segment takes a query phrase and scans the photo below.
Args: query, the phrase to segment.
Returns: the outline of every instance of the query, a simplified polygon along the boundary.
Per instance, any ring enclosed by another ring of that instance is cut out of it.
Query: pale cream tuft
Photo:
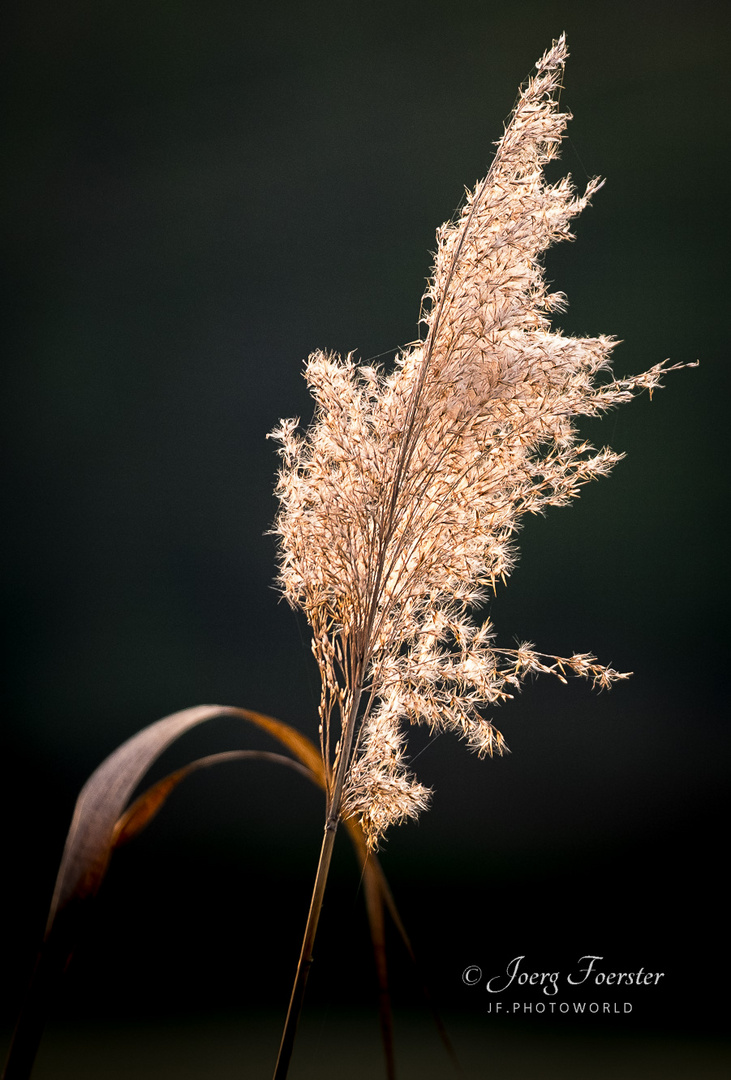
[[[508,699],[527,676],[540,673],[589,677],[599,688],[625,677],[585,653],[565,658],[543,655],[527,644],[513,650],[497,648],[489,620],[477,626],[472,616],[514,568],[513,540],[522,515],[569,503],[587,481],[607,474],[620,455],[577,439],[576,418],[596,415],[660,385],[663,363],[636,377],[615,380],[609,371],[612,337],[570,338],[551,328],[550,314],[566,305],[562,293],[548,293],[541,258],[551,244],[571,237],[570,224],[602,184],[593,179],[578,196],[568,176],[548,185],[542,170],[557,154],[568,117],[557,101],[567,50],[562,36],[540,61],[520,96],[486,177],[468,196],[459,217],[438,230],[435,263],[422,306],[423,339],[401,351],[391,372],[319,351],[310,356],[304,373],[315,400],[315,418],[304,436],[297,433],[298,420],[284,420],[276,431],[282,462],[277,491],[281,507],[275,526],[280,542],[279,583],[290,604],[304,611],[313,630],[313,650],[323,679],[320,712],[321,748],[331,793],[339,775],[345,812],[359,816],[373,847],[393,823],[419,815],[430,795],[406,768],[405,725],[424,722],[432,731],[457,731],[479,755],[502,753],[506,744],[483,711]]]

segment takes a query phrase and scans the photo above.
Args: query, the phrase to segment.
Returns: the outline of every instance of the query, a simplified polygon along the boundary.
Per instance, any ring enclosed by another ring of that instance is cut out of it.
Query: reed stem
[[[338,823],[338,815],[328,814],[308,916],[296,973],[274,1074],[272,1080],[285,1080],[287,1075],[291,1058],[299,1019],[303,1004],[307,980],[313,960],[313,947],[319,921]]]
[[[327,806],[325,829],[305,931],[273,1079],[286,1080],[309,973],[313,960],[312,952],[322,907],[336,833],[340,819],[342,794],[351,754],[356,723],[362,692],[361,671],[359,666],[356,670],[356,688],[343,731],[342,744],[338,748],[334,780]]]

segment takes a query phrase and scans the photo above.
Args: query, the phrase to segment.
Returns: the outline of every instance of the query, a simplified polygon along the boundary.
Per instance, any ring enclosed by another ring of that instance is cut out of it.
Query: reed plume
[[[314,420],[302,435],[297,420],[284,420],[272,435],[279,440],[282,463],[278,483],[279,584],[290,604],[304,611],[313,631],[312,648],[321,673],[320,740],[332,809],[358,816],[373,848],[392,825],[425,809],[430,792],[408,770],[404,734],[410,722],[459,733],[480,756],[506,750],[504,738],[483,711],[508,699],[526,676],[537,673],[585,675],[602,688],[625,676],[584,653],[563,658],[539,653],[529,643],[513,649],[498,647],[490,619],[478,624],[473,616],[514,567],[514,538],[523,515],[568,503],[590,479],[606,475],[621,455],[578,439],[576,418],[597,415],[660,383],[663,363],[629,379],[614,379],[609,364],[613,338],[569,337],[551,328],[550,315],[566,306],[564,294],[548,291],[541,256],[555,242],[571,238],[570,224],[602,184],[595,179],[578,195],[568,175],[549,185],[543,167],[557,155],[569,114],[559,111],[558,98],[567,51],[564,35],[542,57],[517,102],[485,179],[468,193],[460,214],[439,229],[433,270],[422,305],[423,338],[401,350],[391,371],[319,351],[309,357],[304,374],[315,400]]]

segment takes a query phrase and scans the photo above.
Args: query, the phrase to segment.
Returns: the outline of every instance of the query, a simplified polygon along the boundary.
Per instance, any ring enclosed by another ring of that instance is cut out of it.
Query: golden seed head
[[[272,435],[279,441],[282,464],[278,481],[279,586],[291,604],[305,611],[313,631],[313,650],[322,674],[321,745],[329,777],[337,752],[331,748],[330,726],[337,722],[342,746],[349,747],[343,809],[360,818],[374,847],[390,824],[418,815],[430,796],[406,768],[404,725],[415,722],[460,733],[479,754],[503,753],[506,744],[482,710],[506,699],[530,674],[574,672],[603,687],[624,676],[583,653],[564,659],[539,653],[529,644],[510,650],[497,648],[489,621],[477,626],[472,614],[510,573],[514,562],[514,537],[523,515],[570,502],[588,480],[607,474],[620,455],[577,440],[576,421],[627,401],[639,390],[659,387],[664,364],[629,379],[614,379],[608,365],[614,342],[610,337],[574,338],[551,328],[550,313],[565,307],[565,296],[547,291],[541,255],[555,242],[572,238],[569,225],[602,184],[593,179],[578,196],[568,176],[548,185],[542,170],[558,151],[568,117],[556,101],[568,49],[562,36],[538,63],[536,72],[521,92],[486,178],[468,195],[459,217],[438,229],[435,261],[422,306],[423,339],[401,350],[391,371],[317,351],[309,357],[304,373],[316,403],[314,419],[304,436],[297,433],[298,420],[284,420]]]

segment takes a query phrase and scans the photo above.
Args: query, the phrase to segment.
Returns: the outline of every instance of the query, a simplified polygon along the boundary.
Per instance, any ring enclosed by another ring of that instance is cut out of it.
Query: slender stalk
[[[302,1009],[308,975],[313,961],[312,953],[325,891],[335,837],[339,820],[337,815],[328,814],[306,927],[276,1065],[273,1080],[285,1080],[289,1067],[300,1014]]]
[[[352,747],[362,690],[360,672],[356,667],[358,688],[354,696],[345,726],[331,794],[328,803],[325,829],[315,881],[296,973],[274,1073],[273,1080],[286,1080],[293,1049],[300,1014],[302,1009],[307,981],[313,961],[313,948],[319,921],[332,855],[335,837],[340,818],[342,794]]]

